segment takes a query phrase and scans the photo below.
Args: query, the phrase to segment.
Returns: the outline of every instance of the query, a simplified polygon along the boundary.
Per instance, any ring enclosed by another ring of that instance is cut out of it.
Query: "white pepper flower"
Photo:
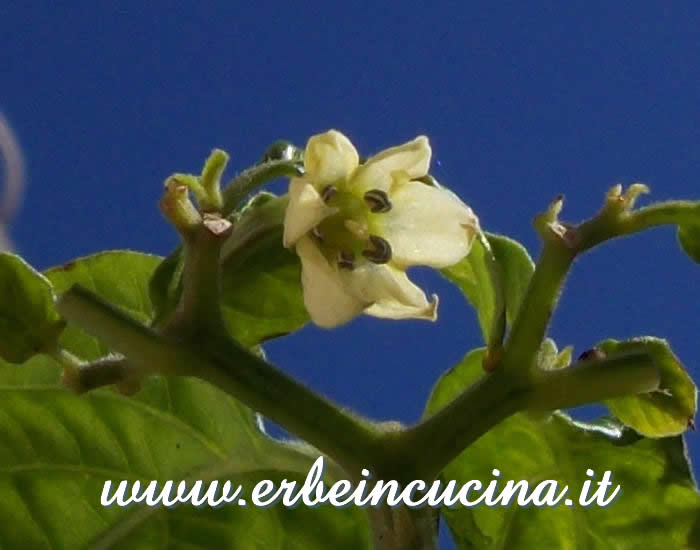
[[[428,138],[420,136],[405,144],[382,151],[362,164],[352,143],[341,133],[331,130],[309,138],[304,157],[305,175],[291,180],[289,190],[290,198],[284,221],[284,246],[295,247],[302,263],[302,279],[305,305],[314,323],[327,329],[345,323],[361,313],[392,319],[417,318],[436,320],[438,300],[436,294],[429,300],[421,289],[409,280],[404,270],[411,266],[424,265],[440,268],[455,264],[469,253],[473,241],[480,231],[478,221],[472,210],[451,192],[416,180],[427,175],[431,156]]]

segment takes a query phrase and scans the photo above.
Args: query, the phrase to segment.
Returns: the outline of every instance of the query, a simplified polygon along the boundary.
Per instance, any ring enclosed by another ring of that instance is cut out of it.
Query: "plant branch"
[[[575,255],[574,251],[558,238],[551,238],[545,241],[544,247],[535,269],[504,348],[501,368],[515,377],[525,378],[532,372],[541,343],[545,338],[548,326]]]
[[[221,211],[223,216],[227,216],[233,212],[245,198],[250,193],[265,182],[278,177],[297,177],[303,174],[303,167],[299,161],[295,159],[273,159],[254,166],[245,170],[235,177],[222,191],[223,202],[223,206]]]
[[[501,369],[484,376],[442,409],[419,424],[400,433],[396,439],[396,472],[409,471],[404,481],[411,479],[434,479],[447,464],[455,458],[468,446],[503,420],[515,413],[527,409],[545,410],[567,408],[633,394],[649,392],[657,389],[660,380],[658,371],[650,355],[645,352],[620,355],[596,361],[581,361],[569,368],[553,371],[538,371],[537,376],[525,387],[516,385],[512,376]],[[427,449],[416,456],[415,449]],[[409,457],[410,463],[404,465],[403,461]]]
[[[627,395],[652,391],[659,386],[659,374],[650,356],[646,353],[625,355],[597,361],[582,362],[567,369],[547,372],[537,369],[536,359],[570,267],[578,255],[606,240],[666,224],[694,224],[700,219],[700,203],[685,201],[665,202],[634,211],[630,210],[640,189],[636,187],[624,195],[615,190],[609,193],[605,206],[597,216],[576,227],[557,221],[563,199],[556,199],[546,213],[536,218],[535,224],[544,242],[544,246],[520,308],[505,344],[501,361],[494,372],[488,374],[467,389],[448,405],[431,417],[397,435],[392,443],[398,472],[409,472],[409,479],[433,479],[453,459],[478,438],[510,415],[524,409],[550,409],[570,407]]]
[[[434,480],[447,464],[481,436],[510,415],[525,408],[528,401],[527,391],[517,388],[513,383],[513,378],[500,369],[484,376],[435,414],[416,425],[398,433],[394,442],[394,468],[398,481],[405,482],[415,479]]]
[[[383,451],[379,435],[371,426],[339,408],[294,380],[273,366],[249,353],[230,340],[203,333],[194,333],[187,339],[162,336],[119,311],[79,285],[75,285],[59,299],[56,308],[67,320],[101,340],[111,348],[123,354],[131,361],[143,366],[153,373],[175,375],[194,376],[212,383],[327,454],[347,470],[357,471],[372,464],[372,457],[380,456]]]
[[[582,224],[577,229],[579,240],[576,252],[580,253],[610,239],[643,231],[655,227],[665,225],[697,225],[700,221],[700,201],[667,201],[629,212],[624,212],[617,218],[601,215]]]
[[[183,292],[177,314],[173,320],[164,327],[163,331],[172,330],[176,325],[178,331],[182,331],[184,324],[187,330],[197,330],[201,332],[216,331],[226,334],[220,306],[220,269],[219,260],[221,248],[233,229],[230,221],[206,213],[202,222],[196,231],[183,234],[184,263],[183,272]]]
[[[63,384],[74,392],[80,394],[101,387],[108,385],[121,384],[127,381],[132,373],[128,361],[123,358],[109,356],[73,369],[64,369],[62,380]]]
[[[659,372],[651,356],[646,352],[624,354],[596,361],[587,360],[581,361],[567,368],[551,371],[540,371],[528,399],[528,408],[543,410],[551,410],[561,408],[568,408],[628,395],[650,392],[658,389],[660,381]]]

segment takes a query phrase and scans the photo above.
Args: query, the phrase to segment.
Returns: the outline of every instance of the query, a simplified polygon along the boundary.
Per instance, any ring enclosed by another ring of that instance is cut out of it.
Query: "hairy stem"
[[[493,427],[512,414],[524,408],[527,402],[527,393],[514,385],[512,378],[500,369],[484,376],[442,409],[417,425],[399,433],[395,442],[397,455],[394,459],[396,473],[400,475],[399,481],[405,482],[415,479],[431,480],[436,479],[442,469],[472,443]]]
[[[268,180],[279,177],[293,177],[303,175],[303,168],[298,160],[280,159],[282,160],[270,160],[254,166],[244,171],[238,175],[223,189],[222,194],[223,200],[222,215],[226,216],[232,213],[239,205],[244,198],[256,188]]]
[[[575,256],[574,252],[559,239],[550,239],[545,242],[544,247],[505,345],[501,368],[516,377],[527,377],[534,367],[538,350],[545,337],[550,320],[555,308],[567,275]]]
[[[232,227],[229,221],[218,218],[208,220],[214,226],[219,225],[223,228],[219,231],[212,231],[206,226],[207,220],[196,231],[183,235],[184,262],[183,273],[183,292],[178,313],[170,324],[163,329],[166,333],[176,325],[179,332],[186,326],[186,331],[197,330],[203,333],[214,331],[226,334],[220,306],[220,289],[221,283],[219,259],[221,247],[231,232]]]
[[[607,240],[666,224],[696,224],[700,218],[700,203],[687,201],[665,202],[634,211],[624,209],[615,211],[609,202],[596,217],[576,227],[560,224],[556,219],[561,203],[556,201],[540,227],[544,240],[544,247],[504,348],[502,359],[496,370],[476,382],[435,415],[398,434],[392,442],[396,471],[407,471],[411,479],[433,479],[452,460],[477,439],[513,413],[529,408],[540,409],[566,408],[622,396],[653,391],[659,385],[659,374],[649,354],[630,354],[597,361],[583,362],[561,371],[544,372],[537,369],[536,358],[569,270],[578,255]]]
[[[540,371],[528,400],[529,408],[545,410],[574,407],[593,402],[598,402],[626,395],[649,392],[659,388],[660,376],[652,358],[647,352],[620,355],[596,361],[582,361],[568,368],[552,371]]]
[[[578,254],[610,239],[643,231],[655,227],[665,225],[697,225],[700,220],[700,201],[668,201],[655,204],[630,212],[624,212],[617,218],[612,219],[601,216],[592,219],[580,225],[577,229],[579,235]]]
[[[372,463],[372,458],[382,452],[380,439],[372,427],[347,413],[286,375],[275,367],[256,357],[229,340],[205,333],[192,333],[189,339],[162,336],[106,303],[84,288],[76,285],[63,295],[57,304],[57,309],[66,319],[153,373],[175,375],[195,376],[215,385],[326,453],[345,468],[356,472]]]

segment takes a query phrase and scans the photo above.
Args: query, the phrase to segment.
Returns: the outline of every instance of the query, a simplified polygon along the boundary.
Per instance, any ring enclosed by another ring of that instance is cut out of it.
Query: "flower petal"
[[[361,313],[369,304],[351,293],[344,283],[337,268],[329,264],[321,252],[309,237],[302,237],[296,244],[296,251],[302,261],[302,283],[304,291],[304,300],[305,306],[313,322],[317,325],[324,328],[331,328],[347,322]]]
[[[473,241],[480,231],[478,219],[469,207],[451,192],[443,188],[432,187],[419,182],[404,181],[393,186],[390,195],[393,207],[389,212],[375,216],[375,223],[381,236],[388,241],[392,249],[392,263],[403,268],[414,265],[424,265],[440,268],[455,264],[469,253]]]
[[[427,175],[430,163],[431,150],[427,136],[418,136],[413,140],[404,144],[387,149],[372,157],[359,167],[352,181],[352,185],[358,194],[374,189],[378,189],[388,192],[396,173],[409,180]]]
[[[285,212],[283,243],[286,248],[295,244],[305,234],[327,217],[337,212],[337,208],[327,206],[316,189],[305,178],[295,178],[290,181],[289,192],[289,203]]]
[[[324,133],[313,136],[308,140],[304,157],[304,163],[307,176],[317,187],[333,183],[350,176],[359,164],[359,156],[355,148],[346,136],[334,129]]]
[[[433,320],[437,319],[437,296],[433,295],[432,300],[428,301],[424,292],[417,286],[409,280],[405,272],[387,264],[379,265],[368,262],[359,265],[352,271],[339,273],[353,294],[364,301],[373,304],[364,310],[367,314],[378,317],[396,319],[403,319],[412,318]]]

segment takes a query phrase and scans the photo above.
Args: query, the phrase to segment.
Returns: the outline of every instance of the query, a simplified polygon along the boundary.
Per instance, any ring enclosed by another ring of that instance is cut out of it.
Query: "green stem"
[[[665,225],[697,225],[700,218],[700,201],[668,201],[655,204],[630,212],[623,212],[618,219],[612,219],[600,216],[587,221],[577,228],[579,239],[578,253],[582,252],[610,239],[643,231],[653,227]]]
[[[381,456],[383,449],[379,434],[368,424],[347,413],[286,375],[276,368],[239,347],[233,341],[204,333],[191,334],[191,339],[170,339],[157,333],[127,316],[80,286],[75,285],[61,297],[57,304],[58,311],[70,322],[103,341],[111,348],[125,355],[130,360],[161,374],[194,376],[210,382],[321,450],[347,469],[357,471],[372,464],[372,457]]]
[[[437,413],[413,427],[407,429],[397,435],[395,445],[394,470],[399,481],[404,482],[415,479],[434,480],[451,460],[457,457],[463,450],[496,425],[512,414],[525,408],[527,401],[527,392],[519,389],[514,385],[512,377],[500,369],[484,376]]]
[[[597,361],[583,361],[569,368],[555,371],[539,371],[526,388],[517,386],[512,375],[500,369],[483,377],[433,416],[399,434],[396,439],[396,471],[403,474],[402,482],[411,479],[434,479],[447,464],[455,458],[467,447],[503,420],[514,413],[528,408],[545,410],[572,407],[622,396],[657,390],[660,379],[658,370],[647,352],[622,355]],[[427,449],[426,452],[410,455],[412,449]],[[411,456],[410,462],[403,464],[401,457]]]
[[[244,198],[256,188],[271,179],[282,177],[293,177],[303,175],[303,168],[298,160],[284,160],[271,160],[254,166],[244,171],[234,178],[222,191],[223,202],[222,215],[227,216],[233,212]]]
[[[154,330],[140,324],[121,310],[106,302],[80,285],[76,284],[60,297],[56,304],[57,311],[66,319],[108,345],[112,349],[130,357],[133,363],[138,365],[147,371],[165,374],[174,374],[188,367],[188,359],[176,345],[162,341]]]
[[[184,264],[183,271],[183,293],[181,299],[181,305],[173,324],[179,324],[177,330],[182,331],[182,324],[186,325],[186,330],[197,330],[201,332],[214,331],[225,333],[225,329],[220,306],[220,288],[221,284],[219,259],[221,247],[231,232],[230,222],[221,219],[220,223],[229,224],[227,230],[221,233],[214,233],[203,223],[193,234],[183,235]],[[167,332],[172,326],[166,326],[163,330]]]
[[[544,410],[573,407],[623,396],[649,392],[658,389],[660,378],[658,370],[649,354],[645,352],[620,355],[596,361],[582,361],[568,368],[554,371],[540,371],[529,397],[529,408]]]
[[[648,354],[639,354],[617,357],[547,373],[536,370],[536,357],[569,270],[577,255],[606,240],[665,224],[697,223],[700,212],[700,202],[673,201],[655,205],[632,212],[614,212],[604,209],[599,215],[576,228],[559,227],[567,232],[563,237],[544,233],[544,247],[524,298],[505,345],[502,360],[496,371],[484,377],[466,390],[452,402],[433,416],[397,435],[393,443],[395,471],[407,471],[410,479],[432,479],[453,459],[478,438],[510,415],[526,408],[548,409],[570,407],[626,395],[651,391],[659,384],[659,375]],[[552,211],[551,222],[556,222],[557,209]]]
[[[575,256],[575,252],[565,245],[563,241],[556,239],[549,239],[545,241],[544,247],[505,345],[501,369],[517,377],[525,378],[532,371],[540,345],[545,337],[548,325],[556,305],[567,275]]]
[[[120,384],[126,382],[133,373],[129,367],[128,361],[123,358],[113,357],[106,357],[78,368],[67,377],[64,374],[64,384],[77,393],[82,393],[108,385]]]
[[[237,265],[244,261],[246,248],[251,248],[251,244],[261,237],[275,230],[280,231],[280,239],[284,216],[290,197],[286,194],[281,196],[268,198],[263,204],[249,208],[243,214],[240,219],[236,221],[231,235],[222,246],[221,253],[221,264],[224,265],[230,262]]]
[[[604,209],[601,214],[571,230],[573,246],[562,239],[552,236],[545,238],[544,247],[504,349],[502,368],[516,375],[520,373],[532,373],[537,353],[542,342],[569,270],[576,256],[609,239],[645,230],[656,226],[670,224],[696,223],[700,216],[700,203],[691,201],[669,201],[630,212],[611,213]]]

